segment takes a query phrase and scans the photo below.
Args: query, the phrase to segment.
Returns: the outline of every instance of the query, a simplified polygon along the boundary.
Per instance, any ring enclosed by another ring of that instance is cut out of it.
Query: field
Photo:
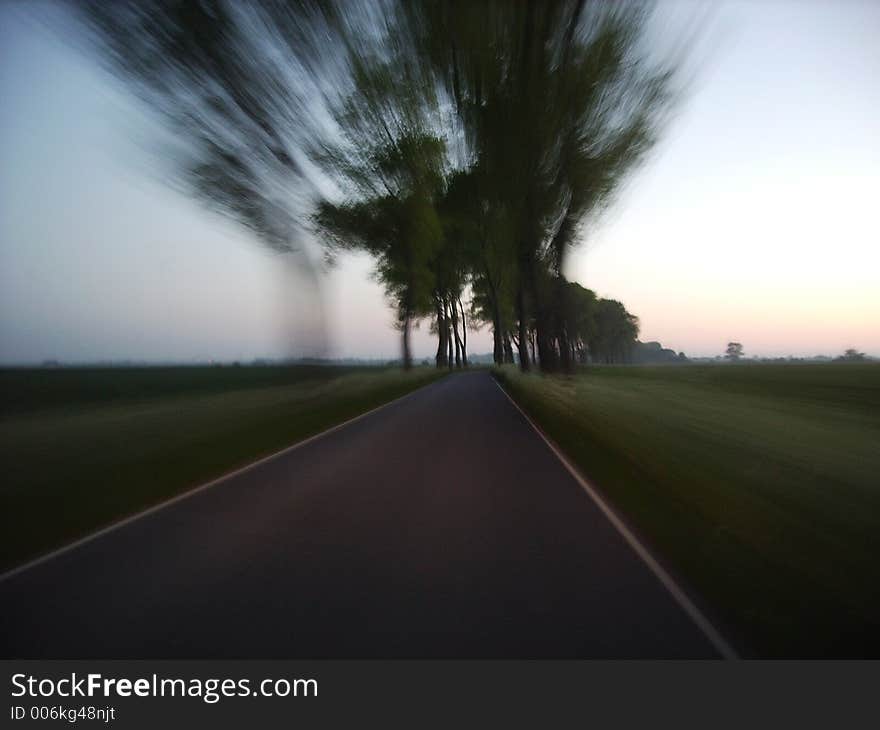
[[[662,367],[596,367],[574,377],[525,376],[506,368],[495,373],[507,390],[580,467],[673,570],[690,586],[748,653],[766,656],[876,655],[880,649],[880,383],[880,365],[869,364],[791,365],[739,365]]]
[[[192,367],[36,370],[0,369],[0,457],[3,467],[0,518],[0,568],[7,568],[113,521],[393,399],[440,376],[433,368],[410,371],[310,366],[287,367]]]

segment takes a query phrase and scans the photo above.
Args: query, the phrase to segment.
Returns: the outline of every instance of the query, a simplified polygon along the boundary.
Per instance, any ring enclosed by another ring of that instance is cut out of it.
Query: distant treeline
[[[0,363],[0,370],[43,369],[140,369],[186,368],[193,369],[235,367],[297,367],[301,368],[305,366],[362,368],[367,367],[386,367],[390,365],[399,365],[399,360],[386,358],[359,358],[355,357],[329,358],[301,357],[303,358],[262,358],[219,360],[213,359],[184,361],[170,360],[129,360],[64,361],[50,358],[37,363]]]
[[[627,311],[624,305],[616,300],[600,298],[593,291],[573,282],[569,282],[561,275],[551,275],[545,272],[541,278],[539,290],[545,301],[545,347],[552,349],[554,360],[569,369],[576,364],[598,363],[611,364],[647,360],[647,349],[644,358],[640,357],[642,351],[637,340],[639,329],[638,318]],[[524,350],[532,361],[540,362],[539,329],[537,316],[529,316],[521,328],[518,318],[510,312],[492,328],[497,340],[495,362],[506,363],[518,362]],[[488,301],[477,291],[473,304],[475,319],[493,323],[492,308]],[[501,349],[500,358],[497,353],[499,343]],[[525,349],[521,340],[524,335]]]

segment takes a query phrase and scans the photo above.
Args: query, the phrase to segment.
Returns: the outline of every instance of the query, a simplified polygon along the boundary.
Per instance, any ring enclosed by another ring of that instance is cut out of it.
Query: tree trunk
[[[463,365],[466,369],[468,367],[467,352],[467,325],[465,311],[460,297],[458,301],[461,313],[462,333],[462,357]]]
[[[572,371],[572,348],[569,343],[567,334],[564,326],[559,333],[559,342],[560,364],[562,371],[568,373]]]
[[[451,299],[450,303],[451,317],[451,322],[454,340],[455,352],[455,367],[459,369],[461,368],[461,347],[458,326],[458,313],[456,301],[455,299]]]
[[[443,314],[443,310],[439,298],[436,302],[437,320],[438,347],[435,359],[436,367],[439,368],[445,367],[446,363],[446,329],[445,320]]]
[[[535,338],[537,346],[537,359],[539,367],[542,372],[552,372],[558,369],[558,359],[553,345],[551,327],[548,319],[547,304],[538,284],[538,266],[534,260],[529,259],[527,263],[526,274],[534,309],[535,319]]]
[[[448,304],[446,300],[444,300],[444,317],[446,324],[447,354],[447,365],[450,370],[452,370],[454,365],[453,358],[453,347],[450,316],[447,308]]]
[[[404,291],[403,306],[402,337],[403,370],[410,370],[412,367],[412,357],[410,337],[411,335],[411,325],[415,309],[415,273],[412,265],[411,256],[411,247],[408,247],[407,262],[408,281]]]
[[[550,333],[550,328],[547,321],[546,313],[540,303],[536,309],[535,339],[537,346],[537,358],[541,372],[553,372],[558,370],[558,359]]]
[[[404,315],[402,338],[403,360],[403,366],[404,370],[408,370],[412,368],[412,360],[410,342],[410,333],[412,315],[408,308]]]
[[[530,358],[528,350],[527,337],[525,294],[524,287],[520,285],[517,292],[516,305],[518,321],[518,346],[520,361],[520,368],[522,372],[528,372],[530,369]]]
[[[497,296],[495,288],[487,269],[486,274],[486,279],[489,289],[489,302],[492,312],[493,324],[493,359],[496,365],[503,365],[506,361],[506,353],[504,345],[504,335],[502,328]]]
[[[497,315],[493,315],[493,359],[496,365],[502,365],[505,361],[505,352],[502,338],[503,336],[500,327],[500,323]]]

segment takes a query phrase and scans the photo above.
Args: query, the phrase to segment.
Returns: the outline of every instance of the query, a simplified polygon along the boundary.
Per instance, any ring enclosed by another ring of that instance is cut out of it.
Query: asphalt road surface
[[[485,371],[446,378],[364,418],[0,582],[0,647],[5,658],[501,658],[712,657],[719,653]]]

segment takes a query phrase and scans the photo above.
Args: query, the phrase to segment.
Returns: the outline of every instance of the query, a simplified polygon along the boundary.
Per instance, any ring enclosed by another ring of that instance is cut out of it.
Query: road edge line
[[[156,504],[121,519],[73,541],[0,574],[0,583],[72,551],[142,518],[146,517],[174,504],[189,498],[221,483],[282,456],[369,416],[445,379],[448,373],[439,378],[347,420],[306,438],[221,475],[207,482],[195,486]]]
[[[694,603],[669,573],[642,543],[624,521],[562,451],[518,404],[494,376],[494,383],[540,437],[632,549],[655,576],[723,658],[727,660],[739,660],[739,655],[732,646]]]

